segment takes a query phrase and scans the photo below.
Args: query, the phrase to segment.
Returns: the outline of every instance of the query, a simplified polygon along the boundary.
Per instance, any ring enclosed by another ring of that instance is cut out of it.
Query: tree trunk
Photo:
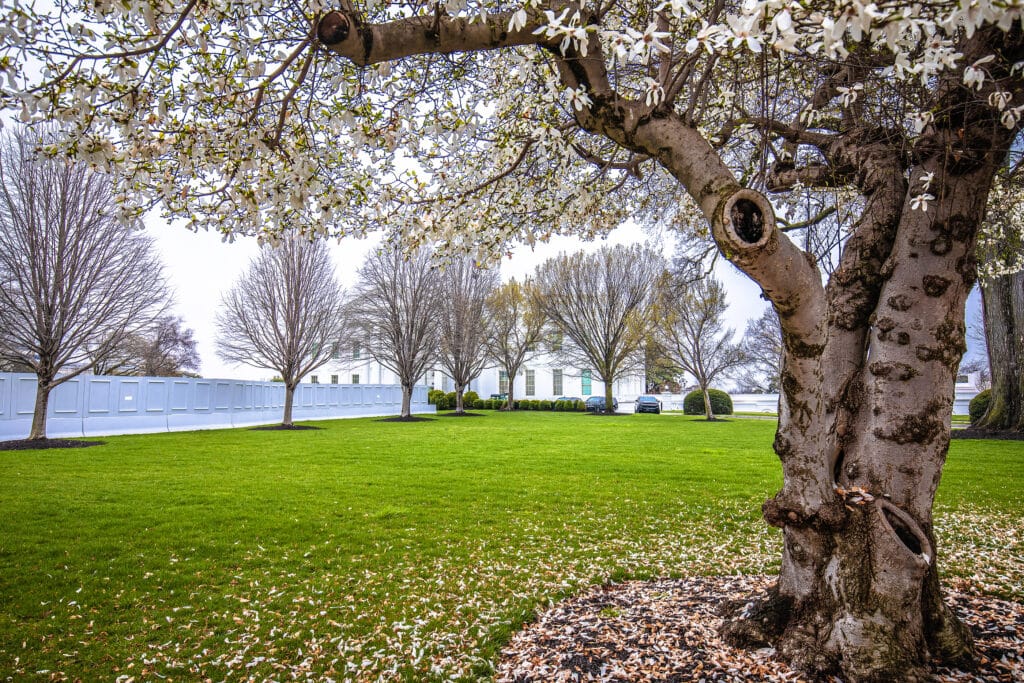
[[[456,385],[456,399],[455,414],[460,415],[465,414],[464,401],[464,395],[465,385]]]
[[[613,391],[613,381],[604,381],[605,389],[605,414],[611,415],[615,413]]]
[[[989,363],[992,376],[991,400],[987,412],[974,427],[989,430],[1024,431],[1024,271],[982,281],[981,286]]]
[[[780,656],[813,676],[838,675],[848,682],[926,681],[931,657],[946,663],[963,663],[974,651],[969,633],[943,604],[939,590],[931,509],[947,451],[956,370],[965,347],[964,304],[974,280],[974,244],[993,168],[944,178],[945,200],[924,213],[901,201],[890,221],[885,206],[898,198],[869,195],[868,207],[827,290],[822,289],[815,270],[776,277],[763,269],[773,262],[760,256],[791,248],[772,237],[748,244],[735,260],[762,284],[780,315],[786,342],[778,427],[774,446],[784,469],[784,488],[762,507],[766,522],[783,529],[784,551],[778,583],[766,594],[738,608],[722,629],[728,640],[738,644],[775,647]],[[893,176],[885,185],[899,189],[905,181]],[[743,247],[743,239],[733,234],[725,237]]]
[[[402,403],[400,417],[405,418],[409,418],[412,416],[411,409],[411,399],[413,390],[413,386],[408,384],[402,383]]]
[[[286,383],[286,390],[285,403],[282,421],[282,426],[293,426],[293,418],[292,416],[293,410],[294,393],[298,383]]]
[[[701,386],[701,390],[703,395],[705,410],[706,419],[713,422],[716,418],[713,412],[708,389],[706,386]]]
[[[511,373],[508,373],[508,381],[507,404],[506,410],[511,411],[515,411],[514,396],[514,385],[515,375]]]
[[[47,418],[49,394],[53,387],[52,379],[37,378],[37,389],[32,422],[28,439],[31,440],[42,440],[47,438],[46,431],[46,422]]]

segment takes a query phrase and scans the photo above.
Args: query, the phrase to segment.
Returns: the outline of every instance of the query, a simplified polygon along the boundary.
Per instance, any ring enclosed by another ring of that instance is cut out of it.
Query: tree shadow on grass
[[[471,417],[484,417],[484,415],[479,413],[466,412],[462,413],[448,412],[443,413],[438,413],[437,416],[440,417],[450,417],[454,418]]]
[[[68,439],[25,439],[21,440],[0,441],[0,451],[33,450],[51,449],[82,448],[104,445],[104,441],[87,441]]]
[[[434,418],[432,418],[413,416],[404,417],[398,416],[393,416],[379,419],[375,422],[398,422],[402,423],[423,422],[427,422],[434,421]]]

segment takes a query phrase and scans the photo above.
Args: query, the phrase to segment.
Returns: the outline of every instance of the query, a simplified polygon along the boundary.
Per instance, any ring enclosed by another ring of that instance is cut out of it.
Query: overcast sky
[[[215,354],[215,317],[223,293],[235,282],[258,251],[255,239],[238,237],[234,243],[225,243],[217,233],[193,233],[183,227],[168,225],[158,218],[152,217],[147,220],[148,232],[155,238],[165,264],[165,273],[175,294],[175,313],[183,318],[186,326],[193,329],[202,361],[200,372],[205,377],[251,379],[270,379],[272,371],[224,363]],[[594,250],[605,244],[647,242],[652,238],[637,227],[619,227],[605,240],[586,242],[575,238],[557,237],[532,249],[526,245],[516,248],[511,259],[502,259],[502,279],[527,275],[542,261],[563,251]],[[722,259],[716,275],[725,283],[730,300],[729,322],[738,332],[742,331],[748,319],[759,316],[767,305],[760,297],[760,289]],[[339,244],[335,241],[329,242],[340,279],[347,289],[354,284],[357,270],[368,252],[377,243],[370,240],[345,239]]]

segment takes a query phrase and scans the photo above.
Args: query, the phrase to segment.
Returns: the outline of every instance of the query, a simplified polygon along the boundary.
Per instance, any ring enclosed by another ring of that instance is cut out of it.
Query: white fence
[[[757,394],[748,394],[730,393],[735,413],[736,412],[777,413],[779,395],[775,393]],[[978,385],[979,379],[978,373],[972,373],[965,376],[960,376],[955,386],[954,404],[952,414],[967,415],[970,400],[979,393]],[[684,394],[662,394],[658,396],[665,410],[683,410]]]
[[[133,377],[82,375],[55,388],[50,395],[47,420],[47,437],[57,438],[240,427],[281,422],[286,388],[281,383],[218,379],[201,379],[170,377]],[[293,408],[293,419],[300,420],[392,415],[399,414],[401,405],[401,387],[396,385],[301,384],[296,390]],[[0,440],[26,438],[30,430],[36,391],[36,377],[32,374],[0,373]],[[435,408],[427,403],[427,386],[416,386],[413,391],[412,413],[433,413]]]

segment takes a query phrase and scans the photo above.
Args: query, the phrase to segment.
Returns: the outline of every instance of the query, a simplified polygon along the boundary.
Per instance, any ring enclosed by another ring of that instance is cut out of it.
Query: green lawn
[[[275,432],[241,430],[115,437],[99,448],[0,454],[0,679],[158,680],[284,679],[312,672],[315,678],[425,680],[485,676],[509,633],[544,603],[608,578],[776,571],[781,536],[759,520],[760,503],[780,485],[780,470],[771,451],[773,421],[737,420],[710,424],[681,415],[604,417],[567,413],[486,413],[484,417],[390,424],[366,419],[316,423],[321,431]],[[970,579],[984,590],[1023,599],[1024,442],[955,441],[939,496],[937,521],[945,572]]]

